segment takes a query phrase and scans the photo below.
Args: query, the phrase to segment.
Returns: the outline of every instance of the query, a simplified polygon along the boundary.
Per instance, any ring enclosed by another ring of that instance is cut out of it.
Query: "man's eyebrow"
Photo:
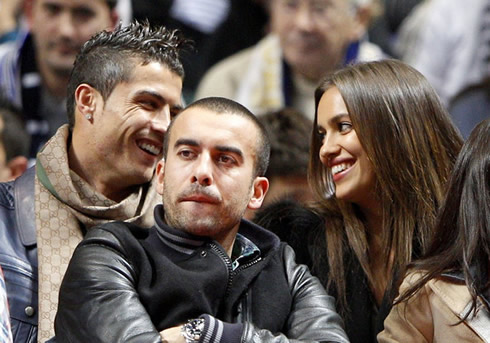
[[[229,152],[233,153],[237,155],[238,155],[242,160],[244,156],[242,151],[238,148],[230,146],[218,145],[220,146],[216,146],[216,150],[220,151],[221,152]]]
[[[179,139],[175,142],[174,147],[183,146],[181,145],[195,146],[195,147],[199,146],[199,144],[196,140],[192,139],[184,138],[180,138],[182,139]]]
[[[224,145],[217,145],[214,149],[220,152],[224,152],[233,153],[237,155],[242,159],[244,158],[244,155],[242,151],[238,148],[230,146]],[[197,140],[188,138],[180,138],[175,142],[174,147],[184,146],[182,145],[197,147],[199,146],[199,142]]]
[[[163,103],[166,103],[167,101],[162,95],[157,92],[149,90],[141,90],[135,93],[135,97],[144,96],[150,96],[155,98],[159,101]]]

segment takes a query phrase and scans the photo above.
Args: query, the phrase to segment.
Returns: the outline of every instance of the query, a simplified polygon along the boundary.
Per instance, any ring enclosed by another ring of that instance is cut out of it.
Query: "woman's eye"
[[[340,122],[338,125],[339,131],[342,132],[347,132],[352,128],[352,124],[349,122]]]

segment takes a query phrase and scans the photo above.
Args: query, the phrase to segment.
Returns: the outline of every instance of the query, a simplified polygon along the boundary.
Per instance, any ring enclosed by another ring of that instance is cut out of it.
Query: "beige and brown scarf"
[[[160,202],[160,198],[151,184],[146,184],[119,203],[112,201],[96,191],[92,187],[69,168],[67,150],[69,133],[68,126],[66,125],[59,129],[37,156],[35,186],[35,205],[39,270],[39,321],[38,342],[44,342],[54,335],[54,320],[57,309],[59,288],[70,259],[75,248],[82,239],[85,231],[96,225],[115,220],[123,220],[147,227],[153,225],[153,207]]]

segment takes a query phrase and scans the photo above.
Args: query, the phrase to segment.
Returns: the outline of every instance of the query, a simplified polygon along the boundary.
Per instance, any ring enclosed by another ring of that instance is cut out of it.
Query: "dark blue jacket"
[[[0,184],[0,264],[4,272],[10,309],[13,339],[15,343],[32,342],[37,342],[38,304],[38,266],[34,206],[34,178],[35,168],[33,167],[15,181]]]

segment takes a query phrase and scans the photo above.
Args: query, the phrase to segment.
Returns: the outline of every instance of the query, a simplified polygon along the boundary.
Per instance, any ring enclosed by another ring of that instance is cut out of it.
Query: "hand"
[[[183,326],[176,326],[164,330],[160,332],[160,335],[163,343],[186,343],[185,338],[182,336],[181,331],[181,327]]]

